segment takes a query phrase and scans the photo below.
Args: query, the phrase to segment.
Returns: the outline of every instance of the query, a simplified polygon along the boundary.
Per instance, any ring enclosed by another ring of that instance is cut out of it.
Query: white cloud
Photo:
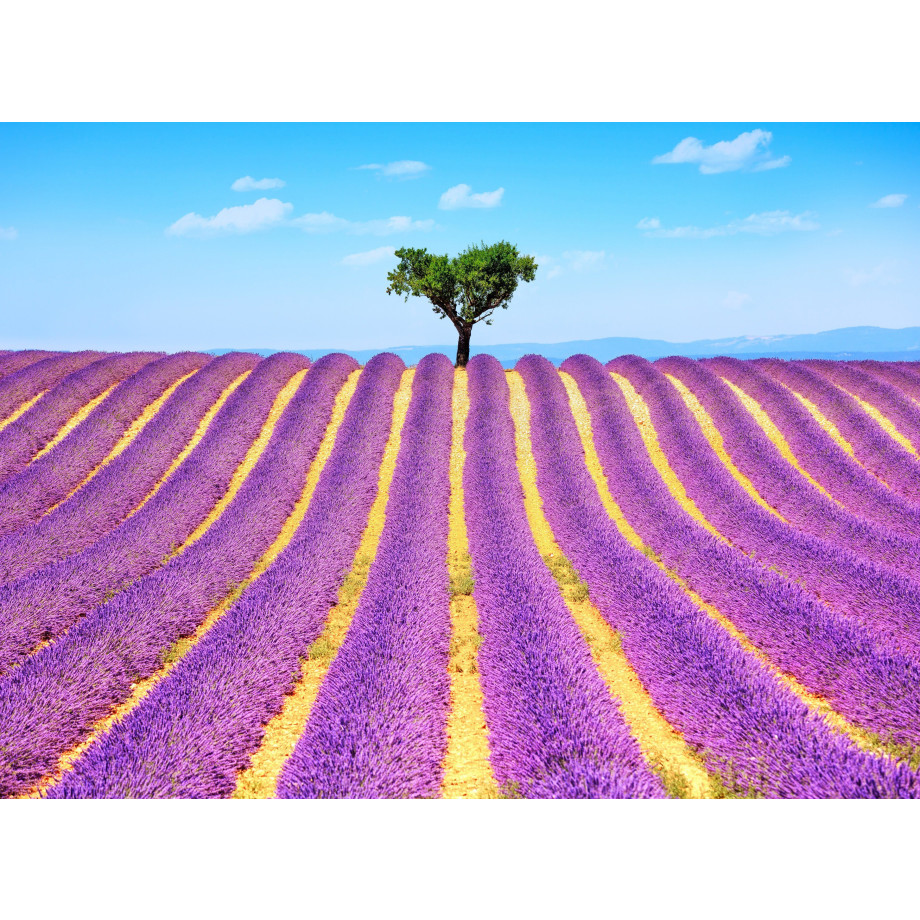
[[[266,190],[284,187],[286,182],[278,178],[265,178],[257,180],[250,176],[245,176],[234,181],[231,186],[232,190],[240,192],[259,190]]]
[[[598,267],[603,261],[605,257],[605,251],[582,251],[567,251],[563,253],[563,258],[566,259],[571,269],[577,271]]]
[[[464,208],[492,208],[500,204],[504,191],[503,186],[491,192],[473,193],[470,185],[464,184],[458,184],[444,192],[440,199],[438,207],[446,210]]]
[[[18,230],[14,227],[0,227],[0,240],[15,240],[18,236]]]
[[[166,229],[166,234],[173,235],[208,236],[227,233],[249,233],[282,223],[293,206],[277,199],[269,199],[264,197],[251,204],[224,208],[212,217],[204,217],[191,211]]]
[[[383,246],[368,251],[351,254],[344,257],[341,261],[341,265],[352,266],[363,266],[375,263],[391,258],[395,257],[395,248],[391,246]]]
[[[661,227],[657,218],[647,218],[640,221],[637,227],[646,231],[645,236],[667,238],[688,238],[703,239],[720,236],[728,236],[743,233],[752,233],[760,235],[772,235],[788,231],[808,231],[820,229],[813,212],[806,212],[796,215],[784,210],[777,210],[752,214],[743,219],[735,220],[724,225],[708,228],[693,226],[678,227],[669,229]]]
[[[653,158],[652,164],[698,163],[700,173],[713,174],[744,169],[759,171],[787,166],[791,161],[789,155],[773,159],[767,149],[772,139],[772,132],[756,129],[741,134],[732,141],[723,141],[707,146],[695,137],[688,137],[679,142],[671,152]]]
[[[877,283],[886,285],[895,283],[899,280],[893,275],[892,270],[897,266],[898,262],[889,260],[884,262],[869,270],[858,270],[846,269],[845,274],[851,286],[860,286],[872,283]]]
[[[323,233],[343,231],[359,235],[367,234],[378,235],[415,231],[426,231],[434,228],[434,220],[415,220],[407,216],[396,216],[388,218],[365,221],[350,221],[327,212],[303,215],[290,221],[291,224],[311,233]]]
[[[729,291],[723,301],[723,305],[731,309],[737,309],[752,300],[751,295],[749,294],[736,291]]]
[[[870,207],[875,208],[892,208],[899,207],[904,204],[909,195],[906,194],[889,194],[881,198],[877,201],[871,204]]]
[[[405,179],[418,178],[431,169],[431,166],[421,161],[401,160],[383,164],[366,164],[355,168],[362,170],[373,170],[384,176]]]

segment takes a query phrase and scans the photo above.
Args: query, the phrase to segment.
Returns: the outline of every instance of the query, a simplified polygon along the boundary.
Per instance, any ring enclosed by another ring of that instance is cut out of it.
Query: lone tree
[[[428,253],[426,249],[404,248],[394,251],[400,262],[387,276],[387,294],[397,294],[425,297],[432,303],[434,312],[451,320],[458,333],[456,367],[465,367],[469,359],[470,339],[473,325],[482,320],[491,325],[493,312],[498,308],[506,309],[520,281],[530,282],[534,279],[537,266],[533,257],[520,255],[516,247],[504,241],[489,245],[472,245],[454,258]]]

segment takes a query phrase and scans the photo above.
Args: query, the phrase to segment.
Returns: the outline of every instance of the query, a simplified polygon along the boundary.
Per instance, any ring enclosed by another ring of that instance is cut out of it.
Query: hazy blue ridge
[[[621,337],[569,341],[558,343],[518,343],[471,347],[471,355],[486,353],[493,355],[506,367],[513,366],[521,356],[531,353],[541,354],[557,365],[573,354],[585,353],[605,362],[623,354],[634,354],[650,359],[676,355],[695,358],[726,354],[743,358],[776,357],[787,359],[824,358],[839,360],[858,360],[872,358],[879,360],[920,360],[920,327],[889,329],[871,326],[859,326],[811,334],[766,336],[748,336],[677,343],[661,340]],[[294,351],[315,359],[334,352],[344,352],[363,364],[375,355],[385,351],[397,354],[410,366],[429,353],[443,353],[453,360],[456,352],[456,345],[434,346],[398,346],[387,348],[355,350],[350,349],[238,348],[212,349],[206,353],[217,355],[233,351],[249,351],[265,356],[281,351]]]

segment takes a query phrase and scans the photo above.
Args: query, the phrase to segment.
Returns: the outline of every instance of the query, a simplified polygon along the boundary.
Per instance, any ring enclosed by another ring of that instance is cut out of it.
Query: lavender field
[[[920,798],[920,363],[618,357],[605,365],[583,354],[556,365],[537,355],[522,357],[511,371],[483,353],[461,371],[437,353],[410,367],[388,352],[360,366],[349,356],[176,353],[0,352],[0,796],[60,798]]]

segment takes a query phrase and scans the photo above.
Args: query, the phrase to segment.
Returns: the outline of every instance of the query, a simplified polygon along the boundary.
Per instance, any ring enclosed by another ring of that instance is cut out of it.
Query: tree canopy
[[[387,294],[404,295],[406,302],[410,296],[425,297],[430,301],[434,312],[451,320],[458,333],[457,367],[465,366],[469,358],[469,343],[473,324],[483,321],[491,325],[493,312],[499,308],[506,309],[520,281],[529,282],[533,280],[538,266],[532,256],[521,255],[513,244],[503,241],[490,245],[472,245],[455,257],[432,254],[425,249],[401,248],[394,253],[400,260],[396,268],[387,275]]]

